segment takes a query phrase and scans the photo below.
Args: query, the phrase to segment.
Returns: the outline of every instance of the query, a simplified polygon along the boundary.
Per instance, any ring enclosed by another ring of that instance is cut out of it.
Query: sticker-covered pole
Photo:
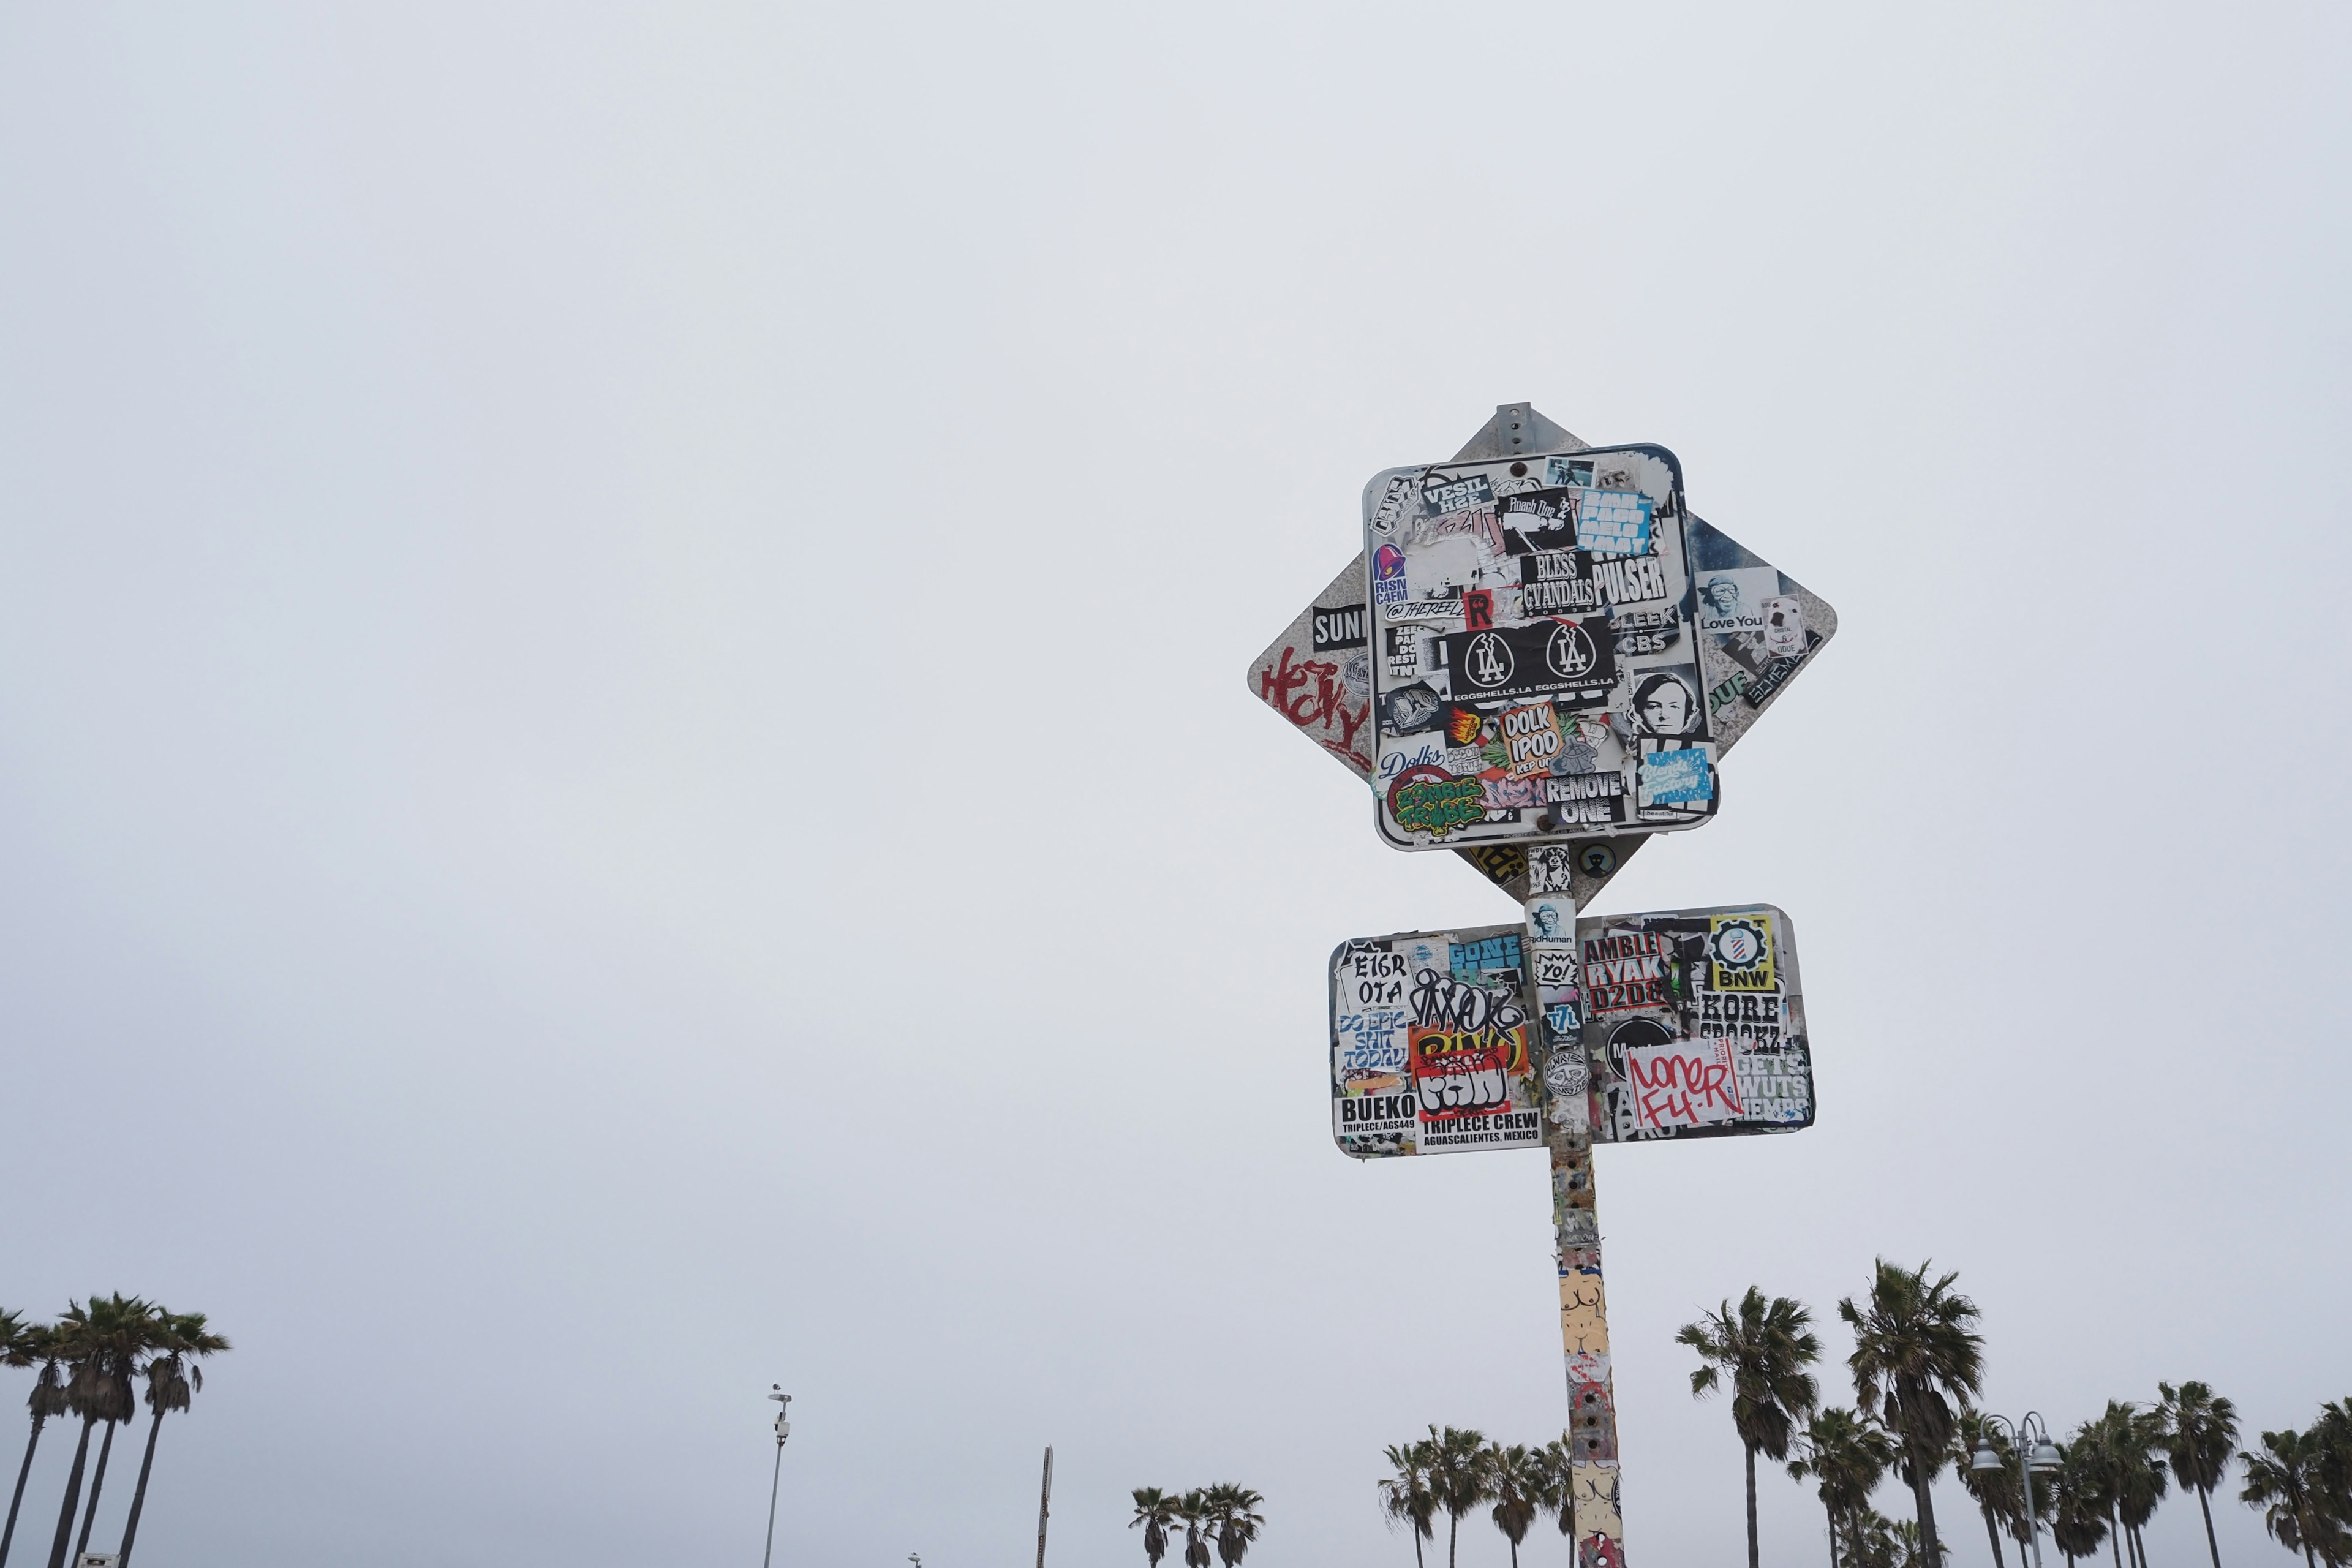
[[[1529,892],[1524,907],[1529,967],[1544,1047],[1544,1129],[1549,1161],[1563,1352],[1570,1408],[1570,1469],[1564,1508],[1573,1510],[1567,1521],[1578,1543],[1578,1568],[1622,1568],[1623,1561],[1618,1445],[1592,1163],[1591,1078],[1584,1052],[1570,850],[1548,845],[1529,851]]]

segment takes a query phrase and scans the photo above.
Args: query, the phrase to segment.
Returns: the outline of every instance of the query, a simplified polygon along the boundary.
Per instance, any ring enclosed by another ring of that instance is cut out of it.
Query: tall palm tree
[[[157,1352],[145,1367],[148,1385],[145,1400],[153,1414],[120,1552],[120,1568],[128,1568],[141,1520],[162,1419],[167,1412],[189,1410],[194,1393],[202,1391],[203,1377],[200,1360],[232,1349],[228,1340],[209,1331],[205,1313],[166,1314]]]
[[[1798,1442],[1801,1456],[1787,1466],[1792,1480],[1814,1479],[1829,1521],[1832,1568],[1838,1568],[1841,1536],[1845,1523],[1861,1510],[1895,1458],[1895,1444],[1866,1410],[1853,1411],[1833,1405],[1813,1415]]]
[[[1810,1330],[1811,1311],[1787,1297],[1768,1298],[1751,1284],[1735,1312],[1729,1303],[1677,1331],[1676,1342],[1696,1350],[1703,1364],[1690,1374],[1693,1397],[1704,1397],[1728,1381],[1732,1390],[1731,1415],[1745,1454],[1748,1568],[1759,1568],[1759,1548],[1757,1510],[1756,1459],[1759,1450],[1777,1462],[1786,1459],[1796,1424],[1819,1407],[1819,1387],[1809,1369],[1820,1361],[1821,1342]]]
[[[1220,1483],[1206,1489],[1207,1519],[1218,1557],[1223,1568],[1238,1568],[1249,1546],[1256,1541],[1265,1521],[1256,1510],[1264,1500],[1255,1490],[1233,1483]]]
[[[1963,1486],[1978,1502],[1997,1568],[2005,1568],[2005,1559],[2000,1542],[2002,1525],[2017,1519],[2022,1513],[2022,1495],[2020,1481],[2019,1456],[2011,1442],[1977,1410],[1964,1406],[1956,1424],[1952,1458]],[[1979,1445],[1989,1445],[2002,1465],[1999,1470],[1979,1474],[1973,1468],[1972,1457]]]
[[[1178,1500],[1156,1487],[1137,1488],[1130,1493],[1135,1510],[1129,1527],[1144,1529],[1143,1543],[1150,1568],[1157,1568],[1167,1550],[1169,1528],[1176,1522],[1176,1507]]]
[[[1204,1489],[1195,1488],[1184,1492],[1174,1506],[1178,1520],[1185,1525],[1187,1538],[1183,1554],[1186,1568],[1211,1568],[1211,1552],[1202,1535],[1208,1517],[1209,1508]]]
[[[2158,1415],[2165,1447],[2173,1473],[2183,1487],[2195,1490],[2200,1501],[2212,1568],[2221,1568],[2210,1506],[2210,1494],[2224,1481],[2239,1433],[2234,1404],[2227,1398],[2216,1395],[2207,1384],[2191,1380],[2177,1387],[2159,1382]]]
[[[1433,1447],[1427,1439],[1389,1446],[1383,1453],[1395,1473],[1380,1482],[1383,1514],[1393,1522],[1403,1522],[1412,1533],[1415,1549],[1417,1568],[1424,1568],[1422,1542],[1433,1537],[1433,1520],[1440,1505],[1430,1484],[1429,1468]]]
[[[2147,1568],[2143,1530],[2168,1489],[2168,1466],[2161,1452],[2162,1421],[2157,1412],[2141,1410],[2126,1402],[2116,1421],[2116,1456],[2118,1467],[2118,1517],[2126,1531],[2138,1568]]]
[[[2070,1563],[2093,1554],[2109,1533],[2105,1521],[2108,1506],[2094,1455],[2079,1441],[2060,1447],[2062,1466],[2047,1481],[2053,1541]]]
[[[1454,1568],[1460,1520],[1491,1495],[1486,1438],[1478,1431],[1448,1426],[1441,1430],[1432,1426],[1429,1472],[1432,1490],[1449,1517],[1448,1568]]]
[[[1850,1297],[1840,1300],[1839,1314],[1853,1328],[1857,1346],[1849,1360],[1860,1404],[1878,1409],[1883,1424],[1898,1437],[1914,1497],[1922,1550],[1931,1564],[1942,1561],[1935,1523],[1931,1485],[1948,1450],[1956,1417],[1953,1402],[1979,1394],[1982,1373],[1982,1338],[1970,1328],[1979,1316],[1974,1302],[1952,1290],[1956,1271],[1929,1281],[1929,1262],[1909,1270],[1880,1258],[1864,1305]]]
[[[1494,1522],[1510,1543],[1512,1568],[1517,1568],[1517,1551],[1538,1515],[1545,1510],[1553,1481],[1543,1450],[1516,1445],[1507,1447],[1490,1444],[1486,1457]]]
[[[2270,1535],[2290,1550],[2302,1550],[2309,1568],[2322,1558],[2332,1565],[2340,1563],[2346,1545],[2344,1529],[2325,1505],[2326,1445],[2318,1437],[2289,1429],[2261,1434],[2262,1452],[2241,1451],[2238,1457],[2246,1475],[2240,1500],[2249,1506],[2263,1508],[2263,1523]]]
[[[49,1419],[65,1412],[66,1405],[54,1335],[47,1327],[24,1324],[20,1312],[5,1313],[6,1327],[5,1354],[0,1354],[0,1365],[28,1366],[38,1361],[40,1369],[26,1404],[31,1415],[31,1430],[4,1529],[0,1531],[0,1566],[6,1563],[33,1458],[43,1427]]]
[[[2325,1404],[2308,1436],[2322,1450],[2317,1473],[2321,1506],[2337,1525],[2352,1525],[2352,1398]]]
[[[110,1451],[113,1426],[136,1414],[131,1381],[144,1354],[158,1343],[162,1331],[160,1309],[142,1300],[116,1294],[72,1304],[55,1327],[65,1350],[61,1357],[71,1369],[65,1386],[68,1407],[83,1419],[47,1568],[65,1568],[76,1506],[79,1501],[91,1427],[102,1420],[108,1426],[99,1479],[102,1485],[104,1452]],[[78,1553],[86,1544],[99,1489],[93,1485]]]
[[[1577,1521],[1574,1491],[1574,1443],[1570,1434],[1564,1431],[1560,1437],[1545,1444],[1539,1453],[1548,1473],[1548,1486],[1544,1507],[1555,1516],[1559,1532],[1563,1538],[1572,1540],[1576,1533]]]

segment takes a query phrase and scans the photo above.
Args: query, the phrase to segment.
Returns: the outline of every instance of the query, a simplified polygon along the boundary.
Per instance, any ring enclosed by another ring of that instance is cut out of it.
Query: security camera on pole
[[[1813,1121],[1811,1060],[1790,921],[1778,908],[1757,903],[1598,918],[1579,913],[1652,835],[1706,826],[1721,802],[1718,763],[1836,630],[1827,604],[1688,510],[1679,459],[1657,445],[1589,446],[1525,405],[1505,405],[1453,458],[1377,473],[1362,494],[1363,551],[1250,667],[1252,691],[1372,787],[1375,829],[1392,848],[1452,850],[1521,905],[1517,924],[1351,940],[1335,949],[1328,968],[1334,1136],[1344,1153],[1365,1159],[1520,1148],[1548,1151],[1570,1416],[1572,1527],[1582,1568],[1622,1568],[1621,1480],[1591,1145],[1798,1131]]]

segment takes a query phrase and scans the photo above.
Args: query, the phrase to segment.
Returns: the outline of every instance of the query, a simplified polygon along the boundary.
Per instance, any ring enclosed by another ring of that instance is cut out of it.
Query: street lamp
[[[2034,1474],[2047,1474],[2059,1470],[2064,1461],[2039,1412],[2029,1412],[2018,1425],[1994,1414],[1983,1418],[1987,1430],[2003,1432],[2021,1457],[2021,1476],[2023,1491],[2023,1510],[2033,1552],[2034,1568],[2042,1568],[2032,1482]],[[1970,1469],[1979,1476],[2004,1471],[2006,1463],[1987,1436],[1979,1441],[1972,1455]]]
[[[772,1560],[772,1540],[780,1483],[782,1453],[790,1431],[788,1410],[792,1395],[781,1392],[781,1384],[772,1384],[772,1392],[766,1398],[780,1404],[780,1410],[774,1423],[777,1448],[772,1487],[771,1510],[768,1525],[766,1552],[763,1555],[763,1568],[768,1568]]]

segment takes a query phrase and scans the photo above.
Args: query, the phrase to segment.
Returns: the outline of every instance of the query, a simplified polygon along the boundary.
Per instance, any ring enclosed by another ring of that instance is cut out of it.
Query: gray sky
[[[1727,1561],[1740,1531],[1739,1458],[1725,1406],[1691,1402],[1675,1327],[1753,1281],[1832,1315],[1880,1254],[1952,1266],[1985,1310],[1992,1407],[2072,1423],[2165,1380],[2210,1379],[2259,1431],[2352,1392],[2345,1230],[2344,870],[2347,111],[2352,18],[2339,6],[1310,6],[16,5],[0,17],[0,917],[9,1239],[0,1303],[40,1311],[117,1288],[208,1311],[239,1346],[163,1438],[141,1558],[184,1564],[751,1562],[767,1503],[766,1386],[795,1392],[778,1560],[949,1568],[1027,1560],[1040,1447],[1058,1448],[1055,1563],[1140,1563],[1126,1491],[1238,1479],[1267,1496],[1266,1564],[1405,1563],[1371,1506],[1380,1446],[1447,1421],[1535,1442],[1564,1420],[1539,1153],[1350,1165],[1328,1142],[1321,962],[1341,937],[1514,916],[1457,862],[1383,849],[1360,790],[1244,694],[1243,665],[1350,554],[1365,477],[1449,453],[1504,399],[1526,398],[1585,437],[1671,445],[1698,510],[1835,604],[1842,635],[1730,761],[1721,818],[1642,855],[1603,910],[1770,900],[1799,923],[1822,1112],[1803,1136],[1604,1151],[1598,1160],[1634,1562]],[[1768,1558],[1822,1560],[1811,1494],[1766,1477]],[[50,1437],[26,1503],[45,1543],[69,1445]],[[2235,1561],[2288,1561],[2233,1500],[2217,1517]],[[2153,1528],[2156,1562],[2190,1561],[2196,1510],[2174,1501]],[[1987,1554],[1948,1480],[1960,1563]],[[1462,1562],[1504,1561],[1482,1518]]]

